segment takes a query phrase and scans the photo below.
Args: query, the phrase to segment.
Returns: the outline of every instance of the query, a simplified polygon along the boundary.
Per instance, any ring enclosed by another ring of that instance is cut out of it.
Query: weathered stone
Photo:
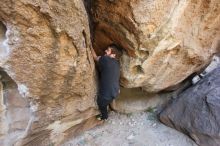
[[[97,112],[95,102],[96,85],[94,63],[89,48],[91,44],[90,39],[90,34],[87,15],[84,6],[83,1],[71,1],[67,0],[57,1],[27,0],[1,0],[0,5],[0,65],[2,73],[6,75],[5,81],[1,80],[4,86],[0,91],[1,95],[1,117],[0,124],[1,130],[0,132],[1,144],[8,145],[49,145],[53,144],[57,145],[69,137],[89,128],[96,125],[96,123],[93,117]],[[5,92],[2,96],[2,90]]]
[[[144,91],[140,88],[133,88],[129,89],[125,88],[121,88],[120,91],[121,91],[119,97],[117,97],[115,101],[111,104],[111,107],[115,110],[122,113],[132,113],[146,111],[149,109],[153,109],[157,107],[162,105],[168,101],[170,96],[165,97],[159,94],[149,93],[148,93]]]
[[[190,78],[184,81],[178,86],[175,87],[175,90],[171,91],[166,91],[158,93],[149,93],[140,88],[125,88],[121,87],[120,91],[121,91],[119,95],[116,99],[111,105],[112,108],[117,111],[123,113],[132,113],[146,111],[152,111],[153,108],[158,114],[163,108],[165,107],[170,100],[170,99],[175,98],[183,91],[187,88],[192,85]],[[216,62],[213,62],[212,66],[215,66]]]
[[[180,83],[190,75],[195,72],[199,71],[209,63],[212,55],[216,52],[216,47],[212,45],[215,40],[219,39],[220,31],[220,23],[219,19],[220,9],[219,10],[220,0],[196,0],[167,0],[163,1],[159,0],[119,0],[115,1],[99,0],[95,0],[93,7],[93,13],[95,30],[94,31],[94,46],[97,52],[101,54],[100,50],[104,48],[110,43],[114,42],[123,47],[126,51],[123,56],[121,61],[122,73],[121,84],[127,88],[141,87],[148,92],[157,92]]]
[[[167,125],[185,133],[195,140],[198,145],[203,146],[218,146],[220,142],[220,137],[219,133],[220,129],[220,114],[219,116],[220,108],[220,80],[219,76],[220,72],[220,66],[208,74],[201,80],[198,83],[184,91],[182,94],[169,105],[165,109],[160,115],[160,120]]]

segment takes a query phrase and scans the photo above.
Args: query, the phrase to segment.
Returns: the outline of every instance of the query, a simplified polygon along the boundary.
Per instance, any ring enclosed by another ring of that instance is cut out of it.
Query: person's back
[[[109,45],[105,51],[105,56],[97,56],[93,49],[92,52],[94,60],[98,62],[99,69],[100,73],[99,86],[99,94],[97,99],[97,103],[100,111],[101,113],[98,117],[97,119],[100,120],[106,120],[108,117],[107,107],[119,93],[120,89],[119,90],[119,86],[120,68],[119,61],[118,61],[121,55],[121,53],[117,47],[116,45],[112,44],[113,45]]]
[[[100,83],[99,96],[101,96],[106,99],[109,100],[113,99],[118,95],[119,87],[120,68],[119,62],[114,58],[112,58],[108,56],[102,56],[101,58],[100,56],[99,62],[98,62],[100,74]]]

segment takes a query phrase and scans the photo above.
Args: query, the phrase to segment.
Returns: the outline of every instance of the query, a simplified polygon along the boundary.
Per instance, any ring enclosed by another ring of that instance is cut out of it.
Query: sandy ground
[[[192,140],[183,134],[179,132],[164,125],[158,121],[153,113],[145,112],[133,114],[122,114],[111,112],[108,121],[103,124],[83,133],[79,136],[69,141],[61,146],[197,146]]]

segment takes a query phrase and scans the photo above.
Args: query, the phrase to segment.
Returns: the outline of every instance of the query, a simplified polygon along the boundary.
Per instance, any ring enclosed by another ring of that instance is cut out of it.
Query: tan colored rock
[[[3,73],[3,86],[4,93],[1,97],[0,102],[1,115],[0,124],[1,129],[0,134],[0,145],[37,145],[41,146],[46,145],[57,145],[72,136],[97,124],[93,117],[97,112],[95,102],[96,87],[94,63],[91,57],[89,47],[91,45],[89,28],[87,15],[82,1],[74,1],[64,0],[60,1],[24,0],[2,0],[0,3],[0,63],[1,76]],[[1,95],[3,90],[0,90]]]
[[[167,102],[170,98],[167,96],[168,97],[163,97],[160,94],[148,93],[144,91],[140,88],[130,88],[132,89],[125,88],[121,88],[120,91],[121,91],[119,96],[118,96],[113,104],[111,104],[111,107],[115,110],[122,113],[133,113],[138,112],[147,111],[151,109],[155,109],[160,106]]]
[[[215,40],[220,38],[220,0],[211,0],[207,1],[201,0],[196,1],[194,0],[167,0],[163,1],[159,0],[130,0],[126,1],[122,0],[113,1],[107,0],[96,0],[93,6],[93,12],[95,29],[94,34],[94,46],[97,51],[106,47],[109,43],[114,42],[120,45],[126,50],[121,61],[122,67],[122,73],[121,84],[127,88],[141,87],[148,92],[157,92],[178,84],[181,82],[191,74],[199,71],[210,62],[212,55],[216,52],[216,48],[212,45]]]
[[[145,111],[151,112],[154,111],[158,113],[162,110],[163,110],[166,105],[168,104],[171,99],[174,99],[190,86],[192,85],[192,81],[190,80],[186,80],[177,86],[175,86],[175,90],[174,90],[171,92],[163,91],[165,92],[155,93],[149,93],[145,91],[141,88],[125,88],[121,87],[120,92],[120,94],[116,99],[111,105],[112,108],[117,111],[123,113],[133,113]],[[215,67],[218,61],[213,61],[212,66],[210,69]]]

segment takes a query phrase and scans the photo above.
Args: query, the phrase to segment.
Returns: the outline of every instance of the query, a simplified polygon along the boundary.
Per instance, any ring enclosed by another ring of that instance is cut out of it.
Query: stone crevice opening
[[[23,135],[30,119],[31,113],[29,104],[28,100],[22,97],[19,93],[17,85],[5,71],[1,68],[0,69],[0,99],[1,97],[0,104],[0,111],[1,117],[0,124],[1,128],[0,133],[0,139],[4,140],[4,145],[10,145],[14,144],[16,139],[22,135]]]
[[[140,48],[135,54],[135,49],[138,43],[136,40],[136,36],[132,34],[131,35],[133,42],[125,36],[131,33],[127,29],[131,27],[131,23],[125,18],[121,17],[125,22],[112,21],[106,18],[105,20],[109,22],[108,24],[97,17],[102,14],[98,14],[98,10],[96,8],[97,2],[93,1],[84,0],[84,4],[87,11],[90,24],[91,41],[94,49],[98,55],[104,55],[104,51],[109,44],[114,43],[121,48],[123,52],[123,56],[120,61],[122,66],[126,66],[123,63],[127,61],[129,62],[131,57],[140,56],[140,62],[145,61],[149,56],[149,51],[144,48]],[[144,91],[139,87],[125,88],[124,85],[127,85],[128,80],[121,75],[121,89],[121,93],[112,106],[112,108],[119,112],[126,113],[145,111],[149,108],[153,108],[163,103],[165,99],[159,98],[158,94],[152,94]],[[133,66],[129,67],[131,71],[132,75],[136,76],[137,75],[144,75],[144,70],[140,64],[133,64]],[[128,58],[124,61],[123,58]]]

